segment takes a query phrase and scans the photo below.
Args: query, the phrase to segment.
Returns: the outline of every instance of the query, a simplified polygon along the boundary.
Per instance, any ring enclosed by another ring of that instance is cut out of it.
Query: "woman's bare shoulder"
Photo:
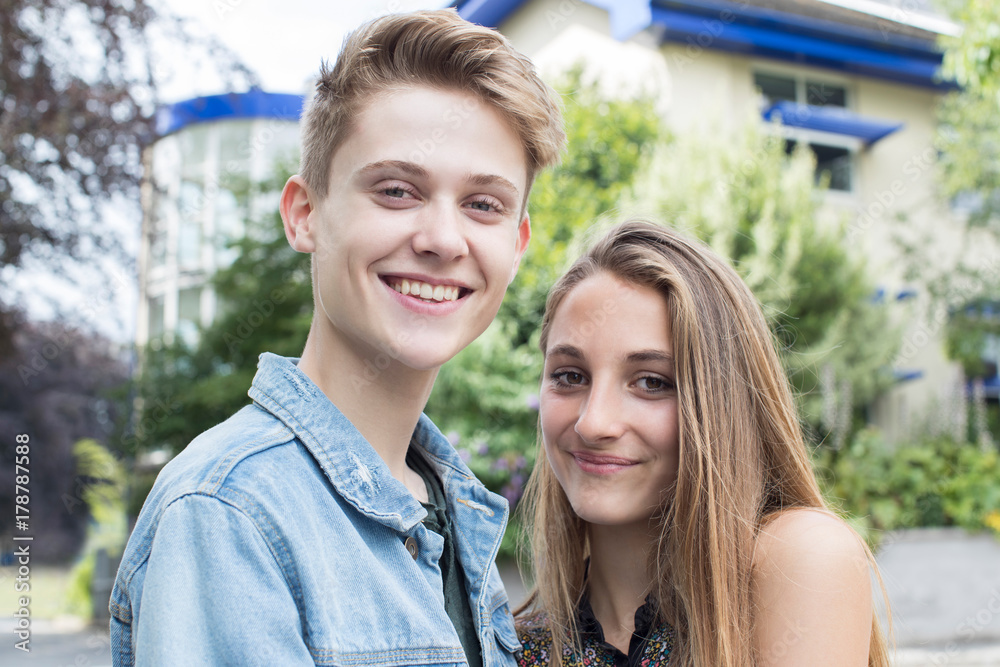
[[[765,665],[789,665],[800,664],[825,665],[866,664],[871,631],[872,607],[869,552],[860,538],[845,522],[830,512],[819,509],[793,509],[777,514],[760,529],[754,560],[753,580],[756,602],[756,639]]]
[[[811,560],[832,560],[835,564],[845,558],[851,560],[860,559],[860,564],[867,573],[868,553],[859,536],[843,520],[827,510],[815,508],[797,508],[780,512],[768,520],[761,529],[758,536],[755,563],[766,567],[769,561],[778,561],[809,555]]]

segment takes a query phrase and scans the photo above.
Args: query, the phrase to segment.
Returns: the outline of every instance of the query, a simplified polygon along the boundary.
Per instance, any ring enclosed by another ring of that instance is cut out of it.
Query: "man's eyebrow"
[[[499,175],[483,174],[470,174],[467,179],[471,184],[479,186],[495,186],[509,191],[509,195],[515,199],[520,196],[518,188],[509,180]]]
[[[397,160],[383,160],[367,164],[358,171],[358,175],[367,175],[371,173],[385,169],[396,169],[414,177],[427,178],[430,174],[425,168],[412,162]]]
[[[558,355],[571,357],[577,359],[583,359],[583,355],[581,351],[574,346],[567,344],[560,344],[552,347],[547,350],[545,356],[549,356]]]

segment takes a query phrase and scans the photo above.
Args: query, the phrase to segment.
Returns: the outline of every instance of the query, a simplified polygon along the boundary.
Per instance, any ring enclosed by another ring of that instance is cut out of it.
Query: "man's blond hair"
[[[529,188],[537,171],[556,162],[565,140],[557,97],[553,90],[538,77],[530,60],[516,50],[496,31],[465,21],[452,9],[389,15],[368,22],[349,35],[333,67],[323,64],[316,86],[316,92],[303,115],[300,174],[314,193],[324,198],[328,192],[332,156],[352,130],[355,119],[375,95],[416,85],[470,93],[497,110],[520,138],[527,160],[527,181]],[[462,117],[457,111],[454,122]]]

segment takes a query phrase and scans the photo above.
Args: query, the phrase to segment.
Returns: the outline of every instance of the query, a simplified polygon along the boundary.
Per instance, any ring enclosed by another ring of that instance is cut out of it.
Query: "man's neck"
[[[323,392],[368,441],[389,467],[391,474],[419,497],[422,484],[406,466],[405,459],[411,437],[432,390],[438,370],[419,371],[404,366],[393,359],[375,352],[367,356],[328,337],[317,335],[315,327],[310,333],[298,366]]]

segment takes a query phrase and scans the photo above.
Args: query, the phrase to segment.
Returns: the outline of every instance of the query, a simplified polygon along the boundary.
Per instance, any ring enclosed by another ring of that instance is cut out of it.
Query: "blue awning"
[[[919,379],[924,376],[924,371],[917,369],[895,369],[893,372],[894,379],[898,382],[902,383]]]
[[[869,145],[902,128],[904,123],[862,116],[840,107],[808,105],[787,101],[779,101],[765,108],[762,112],[763,118],[768,121],[778,122],[787,127],[794,127],[854,137],[862,140],[865,144]]]
[[[874,27],[867,28],[814,18],[731,0],[586,0],[590,4],[608,10],[613,36],[622,42],[645,28],[654,27],[661,39],[682,45],[695,55],[703,49],[728,51],[777,59],[914,85],[950,89],[955,83],[940,80],[939,71],[943,56],[934,40],[917,38]],[[454,0],[453,5],[466,20],[497,28],[527,0]],[[562,3],[545,13],[550,26],[571,19],[578,1]]]
[[[155,115],[155,131],[157,136],[161,137],[179,130],[189,125],[204,122],[227,119],[254,118],[273,118],[294,121],[299,121],[304,102],[303,95],[269,93],[259,90],[252,90],[246,93],[232,93],[200,97],[160,107]]]

